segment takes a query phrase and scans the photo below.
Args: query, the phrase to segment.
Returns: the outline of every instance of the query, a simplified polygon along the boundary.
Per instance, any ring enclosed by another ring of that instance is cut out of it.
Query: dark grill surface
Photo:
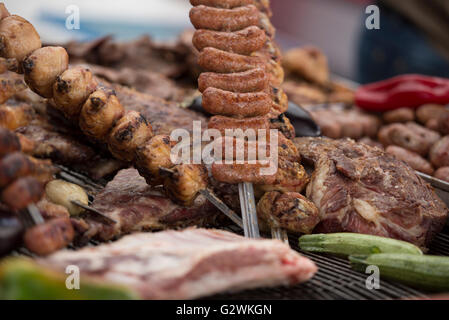
[[[309,253],[300,250],[298,246],[298,237],[293,235],[289,235],[290,246],[315,262],[319,269],[316,275],[309,282],[292,287],[284,287],[250,290],[242,292],[230,294],[223,294],[210,297],[210,299],[234,299],[238,300],[243,299],[295,299],[299,300],[304,299],[332,300],[336,299],[343,300],[361,300],[415,298],[425,299],[427,297],[426,293],[398,283],[384,280],[380,280],[380,289],[376,290],[370,290],[366,288],[365,282],[369,274],[365,274],[352,270],[347,260],[328,255]],[[449,230],[445,230],[437,236],[430,249],[429,254],[442,255],[449,256]],[[239,233],[237,229],[232,231]]]
[[[366,288],[365,282],[369,274],[365,274],[352,270],[347,260],[328,255],[304,252],[298,248],[298,235],[289,235],[290,246],[315,262],[319,269],[316,275],[309,282],[292,287],[281,287],[250,290],[241,292],[216,295],[208,298],[223,300],[257,300],[280,299],[311,300],[350,300],[397,299],[406,298],[410,299],[417,298],[423,299],[427,298],[427,293],[395,282],[381,280],[379,289],[370,290]],[[59,177],[78,184],[95,194],[102,186],[92,182],[89,178],[62,167],[64,173]],[[449,256],[449,226],[438,235],[430,247],[429,254]],[[225,229],[239,234],[243,234],[240,228],[232,226]],[[32,256],[26,249],[22,248],[14,255],[21,254]],[[90,245],[99,245],[99,242],[91,241]]]

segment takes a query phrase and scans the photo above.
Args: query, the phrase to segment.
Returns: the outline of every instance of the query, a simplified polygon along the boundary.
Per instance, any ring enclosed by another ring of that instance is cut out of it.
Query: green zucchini
[[[406,254],[383,253],[366,256],[348,256],[353,268],[358,271],[365,272],[367,266],[374,265],[379,268],[380,277],[397,281],[413,287],[435,291],[445,291],[449,290],[449,257],[422,255]]]
[[[47,269],[40,265],[30,259],[24,258],[10,258],[0,262],[0,299],[21,300],[39,300],[43,299],[47,300],[83,300],[87,299],[104,300],[119,300],[138,299],[138,296],[130,290],[121,286],[94,281],[81,276],[80,288],[77,290],[71,290],[67,289],[65,284],[66,274]]]
[[[305,235],[299,238],[299,245],[302,250],[312,252],[329,253],[341,256],[358,255],[368,255],[376,253],[407,253],[411,254],[422,255],[422,251],[416,246],[407,242],[388,238],[370,235],[353,233],[333,233],[331,234],[319,234]]]

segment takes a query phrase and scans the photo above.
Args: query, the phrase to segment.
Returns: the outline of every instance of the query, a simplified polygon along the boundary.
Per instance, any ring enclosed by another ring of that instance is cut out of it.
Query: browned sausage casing
[[[445,167],[442,167],[437,170],[434,175],[435,177],[444,181],[449,182],[449,166]]]
[[[443,167],[449,166],[449,136],[445,136],[432,146],[432,147],[429,154],[430,159],[433,165],[438,168]]]
[[[250,92],[264,91],[268,89],[268,78],[264,70],[259,68],[254,69],[242,72],[225,74],[209,72],[205,72],[200,75],[198,82],[199,91],[204,92],[207,88],[212,87],[232,92],[239,92],[243,93]]]
[[[257,117],[245,119],[237,119],[221,116],[214,116],[209,120],[208,127],[210,129],[216,129],[220,131],[222,135],[226,135],[225,132],[226,129],[232,130],[241,129],[245,131],[248,129],[258,130],[261,129],[267,130],[265,131],[269,133],[270,125],[267,117]]]
[[[263,12],[269,16],[272,14],[270,8],[269,0],[190,0],[191,6],[205,5],[205,6],[221,8],[230,9],[243,6],[250,5],[254,5],[262,12]]]
[[[235,164],[216,163],[212,164],[212,174],[218,181],[227,183],[231,184],[235,184],[244,182],[248,182],[256,184],[272,184],[275,182],[276,172],[270,175],[265,175],[261,174],[261,169],[269,166],[265,164],[254,164],[246,163],[240,164],[234,163]]]
[[[264,31],[255,26],[252,26],[242,30],[234,32],[225,32],[201,29],[195,32],[192,41],[195,47],[200,51],[207,47],[211,47],[229,52],[247,55],[262,48],[266,40],[266,35]]]
[[[52,219],[43,224],[35,226],[27,230],[24,236],[24,242],[26,247],[31,251],[42,256],[47,255],[55,251],[64,248],[74,240],[75,233],[70,220],[71,219],[67,218],[58,218]]]
[[[43,186],[38,180],[33,177],[23,177],[16,180],[3,190],[1,196],[2,201],[10,208],[14,210],[20,210],[26,208],[29,204],[34,203],[40,200],[43,195],[44,191]]]
[[[266,69],[264,59],[260,57],[245,56],[239,54],[231,53],[213,48],[209,47],[202,50],[199,55],[198,59],[198,63],[202,68],[212,72],[225,73],[229,73],[242,72],[247,71],[251,69],[258,68]]]
[[[257,8],[253,5],[239,7],[232,9],[228,9],[209,7],[203,5],[199,5],[192,8],[190,12],[190,20],[196,29],[206,29],[218,31],[235,31],[243,29],[250,26],[258,26],[259,24],[260,14]]]
[[[17,178],[32,174],[35,170],[35,166],[33,162],[29,158],[29,157],[20,152],[15,152],[5,156],[4,158],[0,160],[0,187],[4,187],[10,183]]]
[[[425,159],[416,153],[397,146],[389,146],[386,148],[386,152],[391,154],[395,156],[399,160],[406,162],[409,166],[418,171],[431,175],[433,174],[434,170],[431,164]]]
[[[237,118],[241,118],[261,116],[267,114],[271,107],[272,101],[269,95],[263,92],[241,93],[236,93],[210,87],[203,92],[203,97],[202,104],[204,109],[211,114],[219,114],[227,116],[232,116]]]
[[[4,128],[0,127],[0,158],[1,158],[8,154],[16,151],[20,151],[21,147],[20,142],[17,136],[12,132]]]

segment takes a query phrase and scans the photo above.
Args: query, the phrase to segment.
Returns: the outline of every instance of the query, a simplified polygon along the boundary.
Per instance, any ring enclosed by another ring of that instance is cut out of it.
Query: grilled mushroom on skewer
[[[10,15],[2,5],[0,27],[0,45],[3,45],[0,51],[0,57],[7,58],[15,58],[25,72],[25,80],[35,92],[46,97],[52,97],[56,108],[62,112],[66,117],[79,123],[82,130],[90,137],[96,140],[107,144],[109,149],[114,156],[125,161],[135,162],[138,157],[140,170],[151,183],[157,183],[161,180],[157,178],[152,179],[148,177],[148,173],[154,172],[154,160],[146,145],[153,135],[151,126],[143,116],[135,111],[124,114],[123,109],[115,95],[97,87],[97,84],[90,71],[81,67],[67,68],[66,53],[63,48],[55,47],[46,47],[42,48],[39,36],[32,24],[20,17]],[[198,194],[191,194],[192,199],[187,199],[179,193],[169,192],[180,196],[179,203],[190,203]],[[193,181],[201,181],[203,177],[199,176]]]

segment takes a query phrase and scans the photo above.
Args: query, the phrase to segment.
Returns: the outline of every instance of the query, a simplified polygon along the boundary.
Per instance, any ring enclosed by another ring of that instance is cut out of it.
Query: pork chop
[[[423,248],[427,247],[437,233],[441,231],[447,220],[448,210],[444,203],[440,200],[433,190],[424,180],[417,176],[412,168],[378,148],[355,142],[349,139],[335,140],[324,138],[296,138],[295,144],[304,160],[308,160],[314,163],[315,168],[306,192],[308,198],[312,200],[319,209],[321,221],[313,232],[355,232],[383,236],[407,241],[415,244]]]

